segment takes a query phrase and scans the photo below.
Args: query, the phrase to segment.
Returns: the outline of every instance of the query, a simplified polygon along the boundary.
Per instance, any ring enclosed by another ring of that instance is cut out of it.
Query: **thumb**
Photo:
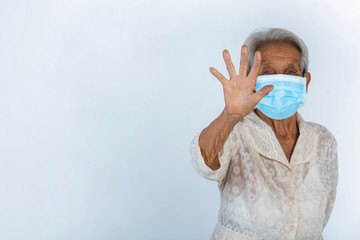
[[[272,85],[268,85],[266,86],[265,86],[255,93],[256,96],[258,101],[259,101],[264,97],[270,93],[274,88],[274,86]]]

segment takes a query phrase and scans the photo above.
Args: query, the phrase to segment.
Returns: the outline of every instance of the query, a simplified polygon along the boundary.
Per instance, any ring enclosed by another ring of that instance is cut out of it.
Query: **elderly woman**
[[[210,239],[312,239],[323,239],[322,232],[328,221],[335,201],[338,175],[337,154],[337,143],[330,131],[320,124],[305,121],[297,111],[304,103],[311,77],[308,71],[308,50],[303,41],[293,33],[283,29],[271,28],[253,32],[242,47],[239,75],[235,70],[228,51],[223,50],[223,57],[230,76],[229,81],[213,67],[209,70],[221,83],[224,91],[225,107],[219,116],[208,126],[196,135],[191,144],[192,160],[193,166],[200,175],[210,180],[217,181],[221,197],[221,203],[216,226]]]

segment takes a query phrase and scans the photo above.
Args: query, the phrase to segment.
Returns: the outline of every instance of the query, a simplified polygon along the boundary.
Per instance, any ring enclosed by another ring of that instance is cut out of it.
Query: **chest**
[[[291,138],[289,139],[278,139],[281,146],[288,161],[290,162],[291,156],[294,150],[297,140],[297,138]]]
[[[239,224],[235,225],[234,229],[238,226],[237,232],[251,233],[262,239],[278,239],[278,236],[284,236],[291,233],[304,233],[304,239],[321,239],[315,235],[321,232],[328,199],[327,190],[324,186],[324,181],[328,175],[327,171],[321,172],[316,163],[317,155],[305,162],[294,165],[294,168],[289,168],[284,164],[267,157],[261,154],[247,154],[250,152],[240,148],[237,160],[231,166],[222,198],[223,210],[223,214],[229,214],[228,218],[223,215],[221,219],[230,219]],[[284,150],[284,152],[291,151],[295,148],[296,141],[293,141],[292,147],[288,140],[287,142],[281,141],[281,146]],[[295,235],[289,235],[285,239],[295,239]],[[314,236],[309,236],[311,232]]]

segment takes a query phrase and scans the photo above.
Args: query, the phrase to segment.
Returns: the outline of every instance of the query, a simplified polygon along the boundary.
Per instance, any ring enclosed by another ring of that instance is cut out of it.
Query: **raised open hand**
[[[259,51],[255,52],[254,62],[249,74],[247,76],[248,60],[248,49],[246,45],[243,45],[241,49],[241,57],[239,75],[237,75],[233,64],[231,60],[229,52],[226,50],[223,51],[223,57],[230,76],[230,80],[228,80],[220,73],[215,69],[211,67],[209,69],[212,74],[220,81],[223,87],[225,102],[225,109],[230,116],[240,117],[243,118],[253,111],[258,102],[265,96],[269,94],[274,87],[271,85],[265,86],[255,93],[256,80],[261,67],[261,55]]]

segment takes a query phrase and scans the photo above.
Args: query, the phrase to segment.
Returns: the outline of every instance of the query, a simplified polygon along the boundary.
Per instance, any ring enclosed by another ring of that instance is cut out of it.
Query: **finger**
[[[257,52],[256,50],[254,58],[254,62],[251,68],[250,72],[248,76],[249,77],[253,79],[256,79],[258,75],[261,68],[261,54],[258,50]]]
[[[229,73],[230,77],[230,79],[232,79],[236,77],[236,72],[229,53],[227,50],[224,50],[223,53],[223,57],[225,61],[227,69]]]
[[[222,85],[226,84],[228,81],[225,77],[214,68],[210,67],[209,69],[212,74],[220,81]]]
[[[241,49],[241,59],[240,63],[239,76],[245,76],[245,77],[247,76],[248,62],[248,47],[244,44]]]
[[[265,86],[256,92],[255,94],[257,102],[258,102],[264,97],[270,93],[274,88],[274,86],[272,85],[267,85]]]

